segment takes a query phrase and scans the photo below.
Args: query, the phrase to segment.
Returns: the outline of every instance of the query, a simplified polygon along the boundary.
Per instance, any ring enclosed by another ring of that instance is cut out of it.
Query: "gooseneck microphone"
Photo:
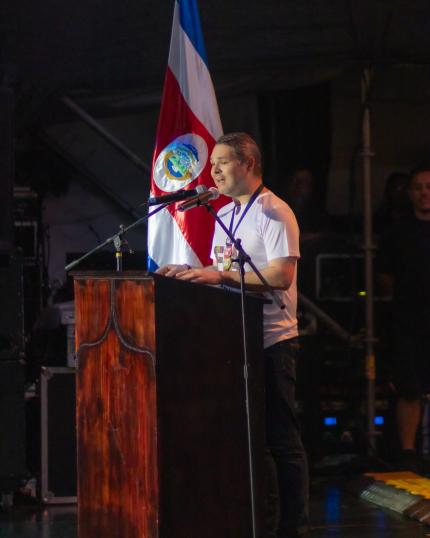
[[[197,185],[195,189],[186,190],[182,189],[174,192],[170,194],[153,197],[148,198],[147,205],[151,206],[156,205],[167,203],[171,203],[183,200],[194,197],[203,193],[206,193],[208,189],[205,185]]]
[[[198,206],[206,204],[208,201],[217,199],[220,195],[219,191],[214,187],[210,187],[207,191],[197,195],[183,203],[178,206],[177,209],[182,212]]]

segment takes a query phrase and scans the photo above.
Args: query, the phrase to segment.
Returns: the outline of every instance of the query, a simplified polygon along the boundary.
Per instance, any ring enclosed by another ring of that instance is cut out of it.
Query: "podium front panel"
[[[77,397],[79,538],[88,538],[99,535],[122,538],[220,538],[252,538],[252,529],[242,336],[239,295],[214,288],[141,273],[99,274],[75,274],[76,335],[78,366]],[[254,460],[257,526],[262,529],[262,482],[264,451],[262,334],[261,324],[262,301],[249,299],[247,304],[251,425]]]

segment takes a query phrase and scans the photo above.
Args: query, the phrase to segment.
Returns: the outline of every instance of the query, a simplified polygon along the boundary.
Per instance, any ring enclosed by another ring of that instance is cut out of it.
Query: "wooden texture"
[[[79,538],[106,536],[112,538],[251,538],[251,513],[239,296],[216,289],[143,274],[75,275],[76,321],[78,360],[77,411],[78,441],[78,494]],[[258,527],[261,528],[262,474],[264,444],[262,363],[261,302],[252,299],[248,303],[252,421]]]

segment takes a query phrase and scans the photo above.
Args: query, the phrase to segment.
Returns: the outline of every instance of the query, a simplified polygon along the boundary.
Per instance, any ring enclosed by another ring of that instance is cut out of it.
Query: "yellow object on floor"
[[[407,471],[401,472],[379,473],[366,473],[366,476],[369,476],[376,480],[380,481],[399,489],[405,490],[414,495],[419,495],[427,499],[430,499],[430,479],[421,476],[415,473]]]

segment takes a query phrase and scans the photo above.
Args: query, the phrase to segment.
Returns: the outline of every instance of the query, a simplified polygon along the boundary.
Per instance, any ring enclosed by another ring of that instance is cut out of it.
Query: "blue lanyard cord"
[[[248,211],[251,207],[265,186],[261,183],[258,188],[254,191],[236,225],[233,230],[236,207],[233,208],[229,229],[230,233],[235,237],[236,232],[238,228]]]

